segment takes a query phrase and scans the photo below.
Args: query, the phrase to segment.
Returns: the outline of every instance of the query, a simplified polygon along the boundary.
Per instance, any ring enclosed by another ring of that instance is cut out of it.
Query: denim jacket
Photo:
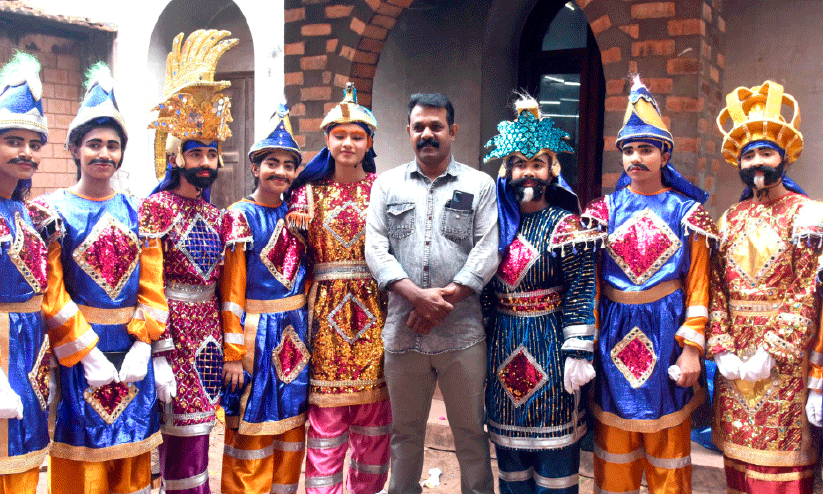
[[[490,175],[457,162],[452,158],[447,170],[433,181],[422,173],[416,160],[381,174],[373,186],[367,218],[366,247],[366,261],[380,288],[385,289],[394,282],[407,278],[421,288],[443,287],[453,282],[469,287],[475,292],[456,305],[446,318],[427,335],[419,335],[405,324],[413,305],[394,291],[389,293],[388,314],[382,335],[386,352],[400,353],[412,350],[428,354],[464,349],[485,339],[478,294],[495,273],[499,260],[497,246],[499,241],[495,184]],[[470,209],[458,209],[446,206],[454,197],[455,190],[473,195]]]

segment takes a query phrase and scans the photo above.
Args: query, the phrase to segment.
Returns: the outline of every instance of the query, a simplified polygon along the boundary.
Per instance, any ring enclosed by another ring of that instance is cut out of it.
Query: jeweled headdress
[[[183,42],[184,32],[174,38],[172,49],[167,58],[164,96],[166,100],[155,107],[152,111],[158,111],[158,116],[148,127],[156,129],[155,146],[155,163],[158,180],[165,174],[168,153],[180,154],[180,146],[184,141],[193,140],[207,142],[224,140],[232,135],[228,124],[232,122],[229,97],[220,91],[231,85],[229,81],[214,81],[214,74],[218,61],[226,51],[238,43],[238,39],[224,39],[232,34],[228,31],[212,30],[196,30]]]
[[[662,152],[671,152],[673,147],[673,138],[662,118],[657,103],[646,87],[641,81],[639,75],[634,75],[633,83],[629,97],[629,101],[624,119],[624,124],[617,135],[616,148],[621,149],[624,142],[636,140],[643,140],[656,142],[661,144]]]
[[[724,136],[722,151],[724,158],[728,163],[737,166],[740,155],[745,146],[754,141],[771,141],[784,150],[786,160],[790,163],[796,160],[802,152],[803,138],[798,128],[800,124],[800,112],[798,103],[791,95],[784,93],[783,85],[767,80],[762,85],[749,88],[739,87],[726,96],[726,107],[721,111],[716,120],[717,126]],[[794,112],[791,121],[787,122],[781,114],[783,105],[789,106]],[[734,124],[728,132],[723,128],[730,118]]]
[[[267,137],[255,143],[251,148],[248,154],[249,160],[253,161],[254,156],[260,152],[275,149],[281,149],[294,152],[297,156],[299,165],[302,158],[301,152],[299,146],[293,137],[289,116],[289,111],[284,100],[278,107],[277,111],[272,116],[268,128],[271,129]]]
[[[127,133],[124,120],[119,110],[113,91],[114,81],[109,67],[104,62],[98,62],[86,72],[86,92],[78,112],[68,128],[65,145],[68,150],[70,146],[73,131],[82,125],[94,120],[102,124],[107,120],[111,120],[121,128],[123,134],[127,136]]]
[[[372,112],[367,108],[357,103],[357,94],[356,89],[353,83],[348,82],[344,90],[344,97],[342,101],[330,110],[321,123],[321,129],[325,129],[332,124],[359,123],[364,124],[371,129],[372,135],[376,130],[377,126],[377,122]]]
[[[29,130],[42,134],[44,144],[48,136],[47,120],[42,107],[42,84],[39,78],[40,64],[34,56],[23,52],[16,52],[12,58],[0,71],[0,130],[15,128]]]
[[[562,153],[574,153],[573,148],[568,144],[569,134],[557,127],[549,117],[541,117],[538,102],[532,96],[524,95],[515,103],[516,120],[500,122],[497,127],[499,133],[487,142],[485,148],[495,147],[484,159],[484,163],[501,158],[505,158],[516,152],[530,160],[547,149],[555,155]],[[507,177],[505,160],[501,165],[497,180],[499,235],[498,251],[502,254],[515,238],[520,225],[520,207]],[[546,197],[549,204],[565,209],[576,214],[580,213],[579,199],[560,173],[560,166],[555,156],[552,162],[550,181],[552,193]]]
[[[498,134],[488,141],[484,147],[495,147],[484,159],[484,164],[499,158],[504,158],[515,152],[521,153],[529,160],[545,149],[557,154],[566,152],[571,153],[575,152],[567,142],[570,138],[569,134],[559,128],[555,127],[554,121],[547,117],[540,118],[538,102],[530,96],[524,96],[514,105],[517,112],[517,118],[512,121],[502,121],[497,126]]]

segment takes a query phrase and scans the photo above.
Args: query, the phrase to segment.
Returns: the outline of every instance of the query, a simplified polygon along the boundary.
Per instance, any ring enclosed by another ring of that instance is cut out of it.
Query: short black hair
[[[121,150],[125,151],[127,141],[127,137],[123,129],[114,120],[109,120],[101,124],[92,120],[81,125],[73,129],[69,137],[69,144],[80,148],[86,135],[93,130],[99,128],[109,128],[115,130],[120,138]],[[81,167],[80,160],[72,155],[77,168],[77,180],[81,179]],[[118,164],[117,169],[122,165],[123,156],[121,154],[121,162]]]
[[[422,106],[434,108],[445,108],[447,112],[447,122],[449,126],[454,125],[454,107],[448,98],[443,93],[417,93],[412,95],[409,102],[407,120],[410,124],[410,115],[413,109],[417,106]]]

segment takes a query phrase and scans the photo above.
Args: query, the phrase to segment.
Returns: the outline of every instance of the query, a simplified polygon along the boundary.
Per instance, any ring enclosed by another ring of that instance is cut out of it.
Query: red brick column
[[[722,0],[689,0],[667,1],[632,0],[578,0],[589,21],[600,48],[606,81],[603,183],[605,193],[612,189],[621,172],[619,153],[614,147],[616,133],[622,125],[630,85],[628,74],[638,73],[655,97],[674,137],[675,147],[672,162],[682,174],[711,193],[715,188],[714,177],[722,160],[718,151],[719,133],[714,129],[713,120],[722,103],[723,40],[725,25],[721,16]]]
[[[350,0],[341,2],[325,0],[285,0],[285,75],[286,95],[289,102],[294,102],[291,112],[298,143],[307,150],[307,159],[323,147],[323,135],[319,128],[322,119],[329,109],[342,99],[342,89],[349,80],[357,87],[359,103],[371,108],[373,79],[381,50],[390,29],[394,27],[397,17],[414,0]]]

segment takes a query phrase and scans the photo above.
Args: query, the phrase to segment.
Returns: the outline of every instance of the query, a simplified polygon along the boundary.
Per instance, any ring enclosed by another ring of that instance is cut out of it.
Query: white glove
[[[765,350],[760,348],[748,361],[741,366],[740,371],[741,379],[752,382],[756,382],[765,379],[769,377],[771,369],[774,364],[774,358]]]
[[[821,422],[823,422],[823,396],[819,393],[810,391],[807,400],[805,409],[808,420],[811,424],[817,427],[821,427]]]
[[[0,419],[23,419],[23,405],[20,396],[12,389],[5,373],[1,368],[0,371]]]
[[[117,370],[114,366],[96,346],[85,356],[80,361],[84,368],[85,378],[88,384],[93,387],[97,387],[108,384],[112,382],[119,382],[119,378]]]
[[[120,382],[129,383],[139,381],[145,378],[148,371],[148,366],[151,355],[151,345],[137,339],[132,345],[130,349],[125,356],[119,372],[119,378]]]
[[[173,397],[177,394],[176,382],[173,371],[166,357],[153,357],[154,377],[158,399],[163,402],[169,403]]]
[[[593,366],[588,360],[579,358],[566,357],[564,367],[564,387],[567,393],[573,394],[595,377],[595,371]]]
[[[668,374],[671,380],[676,382],[680,379],[682,375],[682,371],[678,365],[672,365],[668,367]]]
[[[740,379],[741,375],[741,368],[744,364],[736,354],[726,351],[715,355],[714,360],[717,365],[718,370],[724,378],[731,381]]]

